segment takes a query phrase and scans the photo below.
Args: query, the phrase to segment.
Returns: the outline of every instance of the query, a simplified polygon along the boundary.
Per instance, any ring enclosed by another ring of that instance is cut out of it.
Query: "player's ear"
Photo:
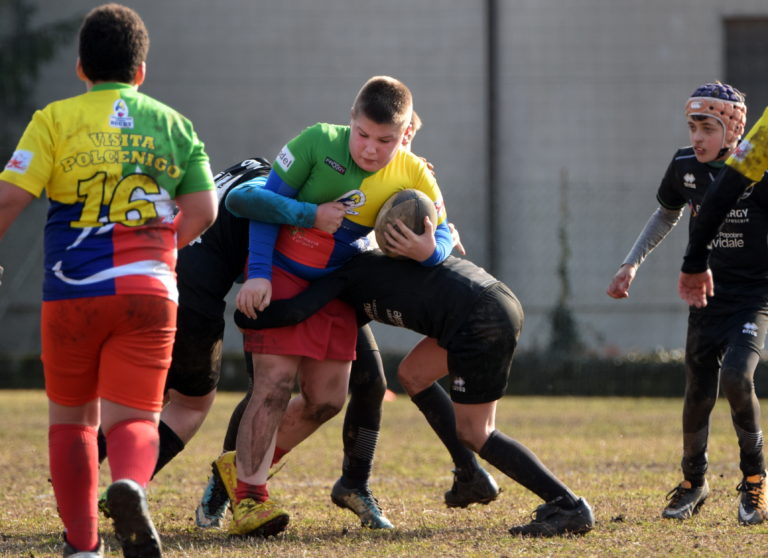
[[[135,74],[133,79],[132,84],[138,86],[142,85],[145,80],[146,76],[146,62],[142,62],[138,68]]]
[[[87,77],[84,72],[80,58],[78,57],[76,61],[76,66],[75,68],[77,77],[82,81],[87,82],[89,81]]]

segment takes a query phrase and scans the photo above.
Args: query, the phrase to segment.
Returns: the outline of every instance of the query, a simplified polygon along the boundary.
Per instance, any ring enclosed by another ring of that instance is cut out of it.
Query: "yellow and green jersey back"
[[[0,177],[39,197],[44,189],[50,202],[45,235],[45,263],[44,300],[123,294],[155,294],[176,300],[175,261],[174,198],[179,195],[213,188],[208,157],[190,122],[176,111],[126,84],[104,83],[95,86],[85,94],[55,102],[36,112]]]

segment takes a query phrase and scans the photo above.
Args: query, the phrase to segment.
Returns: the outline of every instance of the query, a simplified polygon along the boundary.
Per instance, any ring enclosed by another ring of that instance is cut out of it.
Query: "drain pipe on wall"
[[[487,174],[486,205],[487,227],[485,233],[487,238],[488,252],[488,271],[498,277],[500,261],[500,256],[499,252],[501,244],[498,232],[498,205],[499,200],[498,191],[497,151],[498,139],[497,127],[498,101],[497,97],[498,83],[498,0],[487,0],[485,4],[486,8],[486,132],[486,162]]]

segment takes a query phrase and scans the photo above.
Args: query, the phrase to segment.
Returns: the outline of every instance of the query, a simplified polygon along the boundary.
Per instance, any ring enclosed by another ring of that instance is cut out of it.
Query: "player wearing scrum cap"
[[[683,409],[683,481],[669,492],[667,504],[662,513],[664,518],[689,519],[708,497],[709,487],[706,478],[710,415],[717,399],[720,385],[728,400],[740,450],[740,468],[744,477],[736,489],[740,492],[738,518],[741,524],[761,524],[768,515],[765,492],[765,467],[759,403],[755,394],[753,378],[768,327],[768,189],[764,186],[747,189],[733,208],[712,245],[710,260],[716,289],[706,308],[690,307],[686,345],[686,385]],[[607,289],[612,298],[626,298],[637,269],[653,248],[659,244],[678,221],[686,205],[691,209],[690,228],[695,225],[704,196],[727,158],[733,153],[744,130],[746,111],[743,94],[729,85],[717,82],[705,84],[695,90],[684,106],[692,145],[676,152],[657,191],[659,206],[647,223]]]

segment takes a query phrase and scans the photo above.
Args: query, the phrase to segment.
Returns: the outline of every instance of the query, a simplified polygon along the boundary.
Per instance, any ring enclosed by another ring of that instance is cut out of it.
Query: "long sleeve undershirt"
[[[658,207],[649,219],[629,252],[625,258],[623,264],[631,264],[639,267],[648,255],[668,234],[678,222],[683,212],[683,208],[675,209],[669,209],[662,207]]]

